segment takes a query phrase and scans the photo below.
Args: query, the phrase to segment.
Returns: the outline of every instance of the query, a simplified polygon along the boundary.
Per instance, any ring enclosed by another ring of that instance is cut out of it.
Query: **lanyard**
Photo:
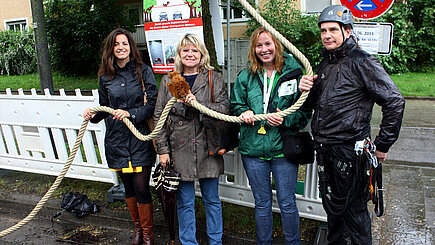
[[[267,84],[267,71],[264,72],[264,76],[263,85],[264,83],[263,90],[263,113],[266,115],[269,102],[270,96],[274,81],[274,79],[276,72],[277,71],[273,70],[268,87]]]

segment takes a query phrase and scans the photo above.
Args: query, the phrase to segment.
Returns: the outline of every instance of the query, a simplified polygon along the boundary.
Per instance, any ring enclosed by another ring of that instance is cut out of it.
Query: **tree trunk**
[[[210,56],[210,64],[216,68],[219,68],[218,61],[217,63],[217,58],[213,33],[211,16],[210,9],[209,0],[203,0],[201,1],[202,7],[202,14],[203,28],[204,40],[205,44]]]
[[[51,61],[48,48],[47,34],[46,32],[44,12],[43,5],[43,0],[31,0],[31,6],[33,22],[35,43],[36,48],[37,56],[38,69],[40,78],[40,85],[42,91],[47,87],[52,95],[54,93],[54,89],[52,76],[51,69]]]

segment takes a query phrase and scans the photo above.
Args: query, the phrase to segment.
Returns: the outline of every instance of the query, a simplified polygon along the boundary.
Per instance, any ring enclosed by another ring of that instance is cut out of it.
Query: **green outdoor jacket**
[[[240,134],[239,153],[253,157],[271,158],[282,154],[282,144],[281,133],[290,134],[295,134],[305,127],[311,117],[311,110],[303,107],[285,117],[283,122],[280,126],[274,127],[267,124],[267,120],[263,121],[256,121],[253,126],[243,123],[240,128]],[[248,110],[252,110],[256,114],[263,114],[263,73],[253,74],[246,68],[240,72],[232,90],[230,101],[231,114],[237,116]],[[298,86],[302,73],[301,67],[292,56],[284,53],[284,66],[281,74],[276,74],[279,76],[278,81],[271,92],[268,109],[268,113],[276,112],[276,109],[284,110],[294,104],[300,96]],[[266,134],[262,135],[257,132],[263,123],[265,123]]]

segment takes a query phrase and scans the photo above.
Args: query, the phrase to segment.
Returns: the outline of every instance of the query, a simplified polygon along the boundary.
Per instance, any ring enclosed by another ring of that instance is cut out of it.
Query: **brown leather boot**
[[[138,204],[138,206],[140,222],[143,232],[143,240],[145,245],[154,245],[153,232],[153,208],[152,203],[147,203],[149,204]]]
[[[143,233],[140,221],[138,206],[136,197],[131,197],[133,198],[126,198],[127,205],[129,209],[131,216],[135,226],[135,229],[132,241],[131,240],[131,245],[139,245],[143,243]]]

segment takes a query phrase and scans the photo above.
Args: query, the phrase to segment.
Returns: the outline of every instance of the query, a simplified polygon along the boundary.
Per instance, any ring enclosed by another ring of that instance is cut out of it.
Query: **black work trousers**
[[[328,237],[329,244],[372,244],[371,231],[371,219],[367,207],[367,203],[364,197],[364,170],[354,150],[354,144],[339,144],[335,145],[318,146],[317,153],[317,158],[319,165],[319,186],[322,197],[322,202],[327,214],[328,232]]]

